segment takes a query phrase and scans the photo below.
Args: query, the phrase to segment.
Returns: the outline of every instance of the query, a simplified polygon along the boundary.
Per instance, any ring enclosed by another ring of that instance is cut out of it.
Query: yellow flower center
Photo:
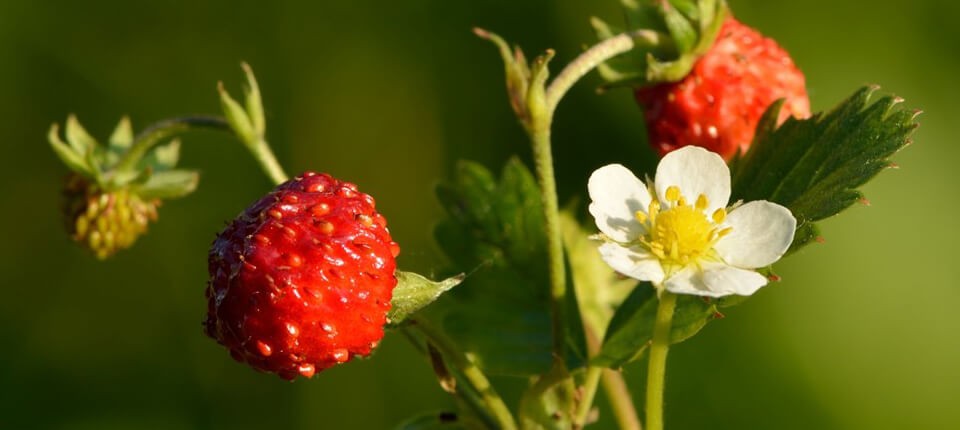
[[[672,186],[666,190],[666,200],[670,203],[668,208],[663,210],[659,201],[655,200],[650,203],[647,214],[638,210],[634,216],[646,227],[646,233],[639,238],[640,242],[666,266],[685,266],[701,259],[714,257],[713,246],[718,240],[732,231],[731,227],[721,229],[720,225],[726,217],[726,211],[722,208],[715,210],[709,217],[705,211],[709,205],[706,195],[699,195],[694,205],[689,205],[682,196],[678,187]]]

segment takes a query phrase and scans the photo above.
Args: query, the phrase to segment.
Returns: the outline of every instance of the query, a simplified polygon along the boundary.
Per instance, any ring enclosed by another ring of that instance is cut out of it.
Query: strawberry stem
[[[554,79],[546,90],[546,105],[551,117],[559,102],[569,89],[585,75],[606,61],[612,58],[629,51],[638,45],[648,47],[657,46],[661,44],[664,35],[655,31],[643,29],[617,35],[604,40],[588,49],[565,67]]]
[[[496,421],[499,429],[504,430],[517,430],[516,422],[511,412],[481,369],[440,330],[438,330],[421,318],[412,318],[413,324],[426,338],[432,344],[437,348],[450,365],[456,369],[480,396],[488,411]]]
[[[656,315],[653,336],[649,351],[649,356],[646,395],[646,430],[663,430],[663,399],[666,363],[670,344],[670,337],[672,325],[672,319],[676,303],[676,295],[663,290],[660,297]]]
[[[131,172],[136,168],[137,164],[151,148],[168,138],[180,133],[197,129],[229,130],[229,125],[223,117],[203,116],[189,116],[168,119],[159,121],[149,126],[136,136],[131,147],[117,163],[115,170],[119,172]]]

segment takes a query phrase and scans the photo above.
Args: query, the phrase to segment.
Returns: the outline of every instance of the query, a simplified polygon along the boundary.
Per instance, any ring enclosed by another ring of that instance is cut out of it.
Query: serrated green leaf
[[[550,369],[553,360],[549,286],[542,208],[538,187],[532,175],[519,160],[513,159],[505,167],[498,182],[486,168],[475,163],[463,162],[458,164],[453,180],[439,186],[436,194],[450,217],[437,225],[435,233],[438,243],[459,271],[477,271],[449,295],[453,300],[443,319],[444,327],[464,350],[473,353],[479,365],[488,373],[526,376],[544,373]],[[564,354],[567,360],[574,360],[576,353]],[[568,339],[567,345],[577,343],[577,339]],[[571,368],[582,364],[570,361]]]
[[[182,197],[191,193],[196,189],[199,181],[199,175],[196,171],[188,170],[169,170],[161,172],[154,172],[144,184],[130,186],[134,191],[143,198],[150,199],[169,199]]]
[[[794,251],[818,236],[815,222],[837,214],[863,198],[858,188],[890,165],[888,158],[909,143],[909,136],[916,127],[915,112],[901,108],[899,98],[887,96],[871,103],[870,99],[875,88],[864,87],[828,113],[822,113],[805,120],[789,119],[777,128],[776,123],[783,102],[776,103],[768,109],[759,123],[756,136],[750,151],[734,164],[732,199],[772,201],[787,207],[798,220],[798,230],[790,250]]]
[[[395,326],[403,322],[414,313],[437,300],[441,295],[462,282],[465,276],[461,274],[438,282],[432,281],[418,274],[411,272],[397,271],[396,275],[398,282],[394,290],[391,302],[392,306],[388,316],[390,325]]]
[[[48,133],[48,140],[54,152],[58,157],[70,170],[81,174],[90,179],[94,179],[93,167],[87,164],[85,157],[75,151],[75,149],[62,141],[59,135],[59,128],[58,124],[53,124]]]
[[[640,283],[617,310],[611,321],[599,353],[590,361],[594,365],[617,369],[639,357],[652,339],[655,316],[659,300],[653,287],[648,283]],[[671,343],[679,343],[696,334],[716,313],[716,305],[699,296],[679,295],[672,320]]]

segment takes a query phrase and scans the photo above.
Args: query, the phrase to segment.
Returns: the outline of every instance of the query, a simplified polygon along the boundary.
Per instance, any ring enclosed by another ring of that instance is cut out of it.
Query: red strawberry
[[[357,191],[355,184],[342,182],[328,175],[308,172],[279,186],[244,211],[219,234],[209,253],[208,315],[205,324],[206,333],[229,349],[234,358],[259,370],[276,373],[283,378],[293,380],[299,375],[310,377],[316,372],[359,356],[366,356],[381,341],[395,283],[395,259],[400,247],[391,239],[384,217],[376,212],[373,198]]]
[[[635,93],[636,99],[645,109],[645,116],[651,145],[663,155],[678,148],[689,145],[702,146],[729,159],[739,150],[745,152],[750,146],[758,120],[766,109],[777,99],[787,98],[778,121],[783,122],[789,116],[804,118],[810,115],[804,76],[785,51],[774,41],[728,16],[711,48],[697,61],[689,74],[682,80],[639,89]]]

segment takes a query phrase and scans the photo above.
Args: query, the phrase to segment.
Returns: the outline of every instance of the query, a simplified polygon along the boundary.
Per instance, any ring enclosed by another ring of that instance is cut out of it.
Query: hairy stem
[[[548,111],[552,113],[566,92],[580,79],[602,63],[616,56],[631,50],[638,44],[646,46],[655,46],[661,43],[662,34],[649,30],[638,30],[633,32],[623,33],[602,41],[588,49],[565,67],[550,84],[546,91],[546,103]]]
[[[663,398],[666,363],[670,342],[672,319],[676,303],[676,295],[663,290],[661,294],[656,316],[652,342],[650,346],[646,393],[646,430],[663,430]]]
[[[516,430],[516,422],[511,412],[482,371],[466,354],[459,350],[456,346],[442,331],[438,330],[422,319],[413,319],[415,326],[441,353],[446,360],[463,375],[464,379],[479,393],[487,409],[495,419],[500,429],[505,430]]]
[[[131,147],[118,162],[115,168],[118,172],[132,171],[149,150],[164,140],[177,134],[196,129],[208,129],[226,131],[230,130],[229,125],[224,118],[211,116],[188,116],[168,119],[159,121],[149,126],[136,136]]]

